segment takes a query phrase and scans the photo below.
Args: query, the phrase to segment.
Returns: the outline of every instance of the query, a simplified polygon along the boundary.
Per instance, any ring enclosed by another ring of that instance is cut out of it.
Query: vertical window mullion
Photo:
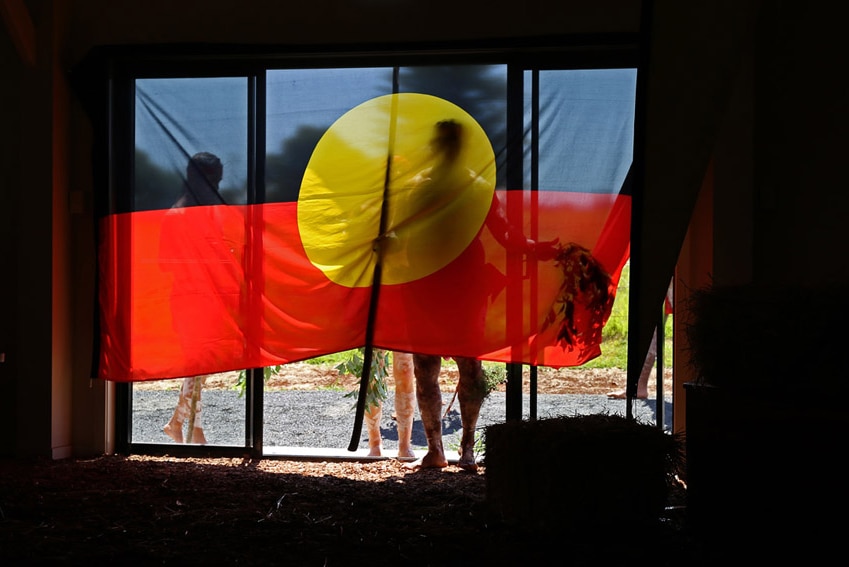
[[[523,84],[523,69],[519,66],[511,63],[508,67],[507,76],[507,135],[506,168],[506,187],[508,192],[513,188],[523,188],[523,141],[524,121]],[[506,420],[522,420],[522,364],[510,363],[507,365],[506,406]],[[521,292],[517,298],[512,295],[507,295],[508,330],[514,325],[521,330],[521,321],[510,323],[509,314],[521,308],[515,306],[515,301],[521,301]],[[515,275],[511,273],[508,267],[508,279]]]
[[[530,191],[535,192],[539,189],[539,75],[539,69],[533,69],[531,73],[531,122],[530,126],[531,132]],[[537,366],[531,366],[529,370],[529,418],[533,420],[537,419]],[[531,303],[529,307],[530,313],[537,313],[537,294],[531,294]],[[531,227],[533,231],[530,236],[534,241],[538,240],[539,236],[536,232],[537,224],[532,222]],[[534,211],[538,200],[534,195],[532,207]],[[531,273],[532,278],[536,278],[536,272]]]
[[[248,316],[247,331],[255,330],[261,326],[253,324],[258,312],[258,299],[261,290],[257,289],[262,280],[261,273],[262,259],[261,252],[261,208],[256,206],[265,202],[265,183],[266,91],[265,76],[264,71],[248,78],[248,173],[248,203],[247,248],[245,278],[248,291]],[[253,368],[246,370],[247,377],[246,384],[245,441],[254,457],[261,457],[263,452],[264,400],[264,368]],[[249,340],[248,348],[252,348]]]

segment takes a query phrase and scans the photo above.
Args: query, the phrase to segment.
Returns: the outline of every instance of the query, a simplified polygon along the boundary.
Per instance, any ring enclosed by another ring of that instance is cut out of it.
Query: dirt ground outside
[[[626,370],[618,368],[557,368],[539,367],[537,381],[537,394],[589,394],[600,395],[626,389]],[[354,391],[358,386],[358,377],[340,373],[331,363],[320,363],[298,362],[283,365],[278,373],[272,375],[265,383],[266,390],[307,390],[333,388]],[[443,392],[453,392],[458,380],[458,373],[455,365],[450,361],[445,361],[440,376],[440,384]],[[206,389],[232,388],[238,373],[226,373],[208,377],[205,384]],[[175,381],[151,381],[135,383],[133,388],[146,389],[176,388]],[[672,368],[664,368],[664,398],[672,399]],[[655,374],[653,369],[648,385],[649,398],[655,398],[657,392]],[[530,370],[525,366],[522,391],[530,393]],[[395,389],[391,374],[386,382],[389,390]],[[506,385],[501,383],[496,390],[505,391]]]

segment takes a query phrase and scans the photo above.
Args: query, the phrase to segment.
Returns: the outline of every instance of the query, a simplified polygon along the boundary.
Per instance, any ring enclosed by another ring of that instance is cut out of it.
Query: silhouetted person
[[[645,359],[638,382],[636,397],[638,399],[648,399],[648,381],[656,362],[658,347],[658,329],[655,328],[649,350]],[[672,285],[670,282],[665,300],[663,323],[665,325],[669,314],[673,313],[673,306]],[[611,399],[625,399],[627,396],[627,391],[623,389],[610,392],[606,395]]]
[[[195,206],[227,204],[219,192],[219,184],[223,175],[223,165],[216,155],[206,152],[200,152],[191,157],[188,163],[183,193],[171,208],[182,208]],[[207,444],[201,420],[201,392],[207,376],[201,375],[183,379],[177,405],[169,422],[163,427],[163,431],[177,443],[184,443],[184,422],[188,422],[189,426],[185,438],[185,442],[192,443]],[[182,321],[178,315],[174,321],[179,333],[182,324],[197,325],[197,321]],[[177,313],[181,311],[174,308],[173,312]]]
[[[450,194],[458,189],[469,190],[484,182],[478,173],[467,168],[459,159],[463,143],[463,125],[453,120],[437,122],[431,144],[433,165],[419,172],[413,179],[413,191],[426,191],[439,188],[439,194]],[[453,303],[467,307],[468,318],[434,322],[442,326],[442,333],[484,333],[486,321],[487,303],[485,294],[480,291],[486,287],[486,257],[482,242],[476,238],[471,244],[466,264],[457,267],[457,273],[452,282]],[[442,400],[438,379],[443,357],[436,355],[413,354],[414,373],[416,381],[416,397],[426,435],[428,449],[420,463],[413,463],[424,467],[447,467],[442,438]],[[459,402],[462,427],[459,467],[474,471],[477,467],[474,454],[475,433],[481,405],[487,393],[486,383],[481,361],[475,358],[454,356],[459,372],[457,395]],[[499,214],[487,216],[489,229],[504,247],[527,254],[535,254],[539,260],[553,259],[557,250],[557,240],[541,243],[528,239],[519,231],[510,226],[497,201],[494,206]],[[450,238],[455,232],[451,226],[441,226],[433,238]],[[431,249],[439,251],[438,241]],[[446,273],[453,268],[449,266],[442,270]],[[435,207],[442,205],[436,197]]]

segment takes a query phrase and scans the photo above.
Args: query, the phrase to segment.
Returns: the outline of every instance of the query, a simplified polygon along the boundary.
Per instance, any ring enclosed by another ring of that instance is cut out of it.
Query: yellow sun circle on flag
[[[495,159],[493,149],[482,127],[462,108],[441,98],[417,93],[402,93],[373,98],[345,113],[326,131],[314,149],[302,182],[297,205],[298,226],[307,258],[333,282],[349,287],[371,286],[377,261],[381,263],[381,284],[397,284],[417,280],[439,270],[458,257],[477,236],[490,210],[495,184]]]

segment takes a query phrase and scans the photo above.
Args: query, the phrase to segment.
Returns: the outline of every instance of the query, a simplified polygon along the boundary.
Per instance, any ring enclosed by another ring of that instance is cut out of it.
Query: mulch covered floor
[[[681,518],[673,514],[653,528],[632,533],[601,528],[571,533],[531,533],[501,524],[487,509],[485,465],[473,474],[452,466],[443,469],[413,470],[393,459],[364,462],[310,462],[302,461],[103,456],[99,458],[32,462],[0,461],[0,565],[60,564],[89,566],[108,562],[120,565],[266,564],[285,565],[710,565],[711,551],[688,535]]]

